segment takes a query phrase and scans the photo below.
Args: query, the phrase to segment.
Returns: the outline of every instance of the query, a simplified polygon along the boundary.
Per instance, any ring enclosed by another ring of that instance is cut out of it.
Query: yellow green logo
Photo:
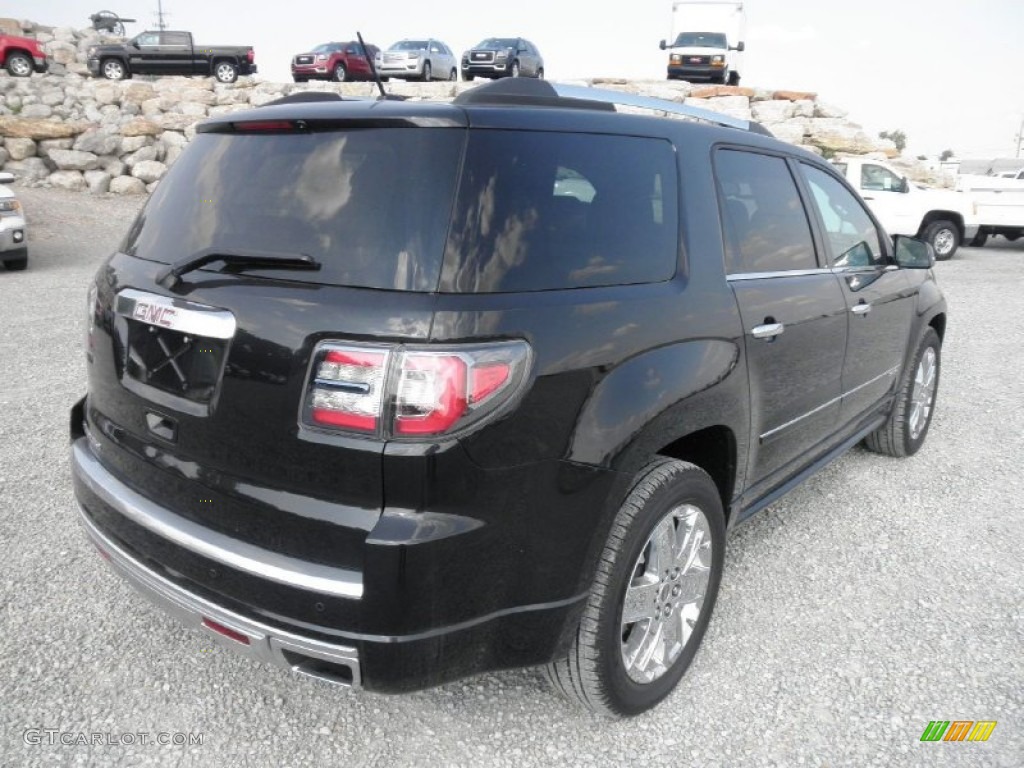
[[[930,721],[921,736],[920,741],[926,742],[947,741],[987,741],[997,725],[997,721]]]

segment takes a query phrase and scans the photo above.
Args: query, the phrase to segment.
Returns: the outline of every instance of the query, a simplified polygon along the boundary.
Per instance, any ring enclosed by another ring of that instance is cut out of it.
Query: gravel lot
[[[925,449],[911,460],[891,460],[857,449],[732,535],[719,604],[700,654],[676,693],[656,711],[631,721],[611,723],[578,713],[549,692],[534,669],[489,675],[404,697],[356,696],[235,657],[157,613],[109,571],[77,527],[67,464],[67,410],[84,391],[83,336],[86,284],[102,259],[119,241],[141,201],[22,189],[32,228],[29,271],[0,276],[0,765],[174,764],[179,765],[609,765],[613,764],[759,766],[1024,765],[1024,479],[1024,426],[1022,342],[1024,241],[966,250],[936,268],[951,309],[937,413]],[[27,729],[112,734],[203,733],[202,746],[111,745],[26,744]],[[919,743],[920,734],[930,720],[998,720],[988,743]]]

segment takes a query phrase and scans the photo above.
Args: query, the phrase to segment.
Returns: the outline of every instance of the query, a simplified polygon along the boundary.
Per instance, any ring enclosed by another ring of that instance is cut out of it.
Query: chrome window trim
[[[899,369],[899,365],[894,367],[822,404],[811,410],[787,422],[760,435],[760,440],[762,441],[835,404],[839,402],[843,399],[872,384],[884,378],[895,375]]]
[[[741,281],[765,279],[772,279],[786,277],[795,277],[826,274],[833,274],[833,270],[829,268],[815,268],[813,269],[789,270],[749,273],[733,273],[726,276],[727,281]]]

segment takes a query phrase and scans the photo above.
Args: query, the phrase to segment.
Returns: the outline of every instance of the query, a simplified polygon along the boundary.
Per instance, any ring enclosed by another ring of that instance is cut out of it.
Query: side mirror
[[[895,235],[893,240],[897,265],[901,268],[910,269],[929,269],[933,267],[935,262],[935,254],[931,245],[919,239],[902,235]]]
[[[745,51],[745,44],[742,40],[735,46],[730,48],[730,50],[734,50],[741,53]]]
[[[0,172],[0,184],[10,184],[16,182],[16,177],[13,173],[7,172]]]
[[[659,46],[660,50],[665,50],[667,47],[666,40],[662,39],[659,43]]]

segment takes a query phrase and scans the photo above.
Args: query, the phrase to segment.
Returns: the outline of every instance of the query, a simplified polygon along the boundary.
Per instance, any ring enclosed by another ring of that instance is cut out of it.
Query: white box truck
[[[741,75],[741,55],[745,48],[746,17],[743,3],[720,0],[679,0],[672,3],[672,41],[661,40],[660,49],[669,51],[667,74],[669,80],[705,81],[738,86]]]

